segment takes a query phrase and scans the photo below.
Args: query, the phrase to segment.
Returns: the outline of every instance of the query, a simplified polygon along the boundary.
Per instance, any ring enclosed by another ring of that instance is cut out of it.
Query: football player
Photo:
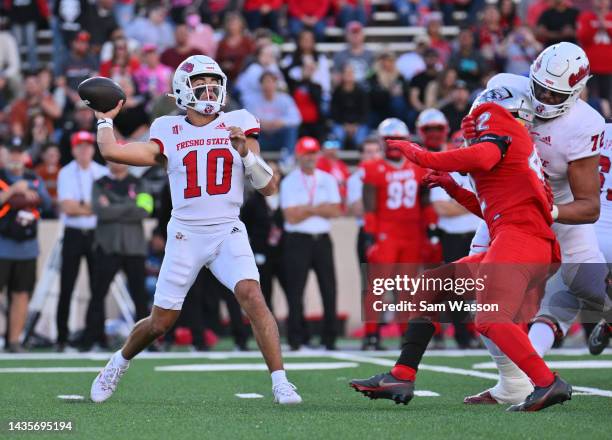
[[[368,264],[418,263],[422,261],[422,246],[424,237],[421,227],[423,198],[421,182],[426,171],[411,162],[406,160],[397,149],[388,148],[385,144],[384,157],[363,163],[363,187],[364,231],[373,237],[374,243],[367,251]],[[378,134],[384,141],[393,139],[408,140],[410,133],[405,124],[400,119],[390,118],[381,122],[378,128]],[[366,350],[373,349],[381,349],[378,323],[368,322],[365,327],[366,333],[362,348]]]
[[[154,297],[154,305],[150,316],[136,323],[123,347],[113,355],[92,384],[91,397],[94,402],[102,402],[110,398],[129,365],[129,361],[172,327],[179,315],[186,295],[202,267],[206,266],[220,282],[233,292],[249,319],[272,378],[274,401],[281,404],[298,404],[301,398],[286,377],[282,361],[277,324],[266,304],[259,285],[259,275],[244,224],[238,219],[246,180],[265,196],[276,192],[272,169],[260,158],[257,137],[260,128],[258,120],[246,110],[222,112],[226,97],[227,77],[216,62],[207,56],[196,55],[183,60],[174,74],[172,88],[177,107],[186,111],[186,116],[163,116],[154,120],[150,128],[150,141],[119,145],[113,133],[113,119],[122,108],[122,101],[111,111],[105,113],[95,112],[98,119],[98,142],[101,153],[106,160],[137,166],[152,166],[162,161],[168,172],[173,207],[171,220],[168,224],[168,239]]]
[[[530,339],[539,355],[543,356],[566,333],[581,309],[586,305],[602,310],[610,304],[606,294],[605,281],[607,271],[592,223],[598,219],[600,207],[599,193],[600,185],[598,172],[599,152],[603,137],[604,119],[592,108],[578,97],[589,79],[589,61],[584,51],[575,44],[564,42],[546,48],[532,64],[529,78],[510,74],[498,74],[490,80],[488,86],[508,85],[529,96],[535,110],[536,120],[530,132],[554,195],[553,227],[562,251],[562,268],[548,282],[541,307],[529,331]],[[500,380],[495,386],[476,395],[466,397],[465,404],[515,403],[523,401],[533,388],[527,377],[491,342],[483,338],[500,372]],[[485,251],[490,241],[485,224],[481,224],[472,243],[472,251],[477,252]],[[463,125],[465,137],[477,136],[476,127],[469,117]]]
[[[471,140],[469,147],[447,152],[429,152],[410,142],[400,141],[388,141],[389,147],[396,148],[411,161],[422,167],[437,170],[429,173],[425,180],[434,185],[439,185],[468,209],[485,220],[490,229],[493,239],[488,251],[460,259],[461,263],[479,263],[478,276],[487,279],[487,286],[477,296],[478,303],[499,304],[499,310],[476,312],[476,329],[494,341],[535,384],[535,390],[520,404],[509,407],[510,411],[537,411],[571,398],[571,386],[551,371],[534,350],[526,334],[515,320],[520,317],[526,291],[535,285],[542,284],[551,274],[549,265],[560,261],[560,252],[555,236],[550,227],[552,223],[551,202],[546,190],[537,153],[526,129],[516,118],[525,123],[532,121],[533,113],[527,97],[507,88],[486,89],[476,100],[470,112],[480,129],[480,136]],[[413,397],[417,368],[434,331],[431,313],[421,311],[411,315],[405,342],[399,360],[391,372],[377,375],[368,379],[351,381],[351,386],[372,398],[381,398],[407,403]],[[448,173],[452,171],[469,173],[476,193],[465,190],[454,182]],[[455,263],[428,272],[428,276],[436,278],[441,274],[454,276],[454,270],[461,270]],[[449,300],[444,292],[420,290],[416,295],[430,295],[433,302]],[[498,263],[512,263],[497,271]]]

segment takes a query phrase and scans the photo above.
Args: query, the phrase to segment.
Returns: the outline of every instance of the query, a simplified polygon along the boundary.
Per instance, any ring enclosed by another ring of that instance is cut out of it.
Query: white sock
[[[271,373],[271,375],[272,383],[273,387],[279,384],[288,382],[286,375],[285,370],[276,370]]]
[[[536,322],[531,327],[529,333],[529,338],[534,348],[541,358],[553,347],[555,338],[554,333],[550,326],[544,323]]]
[[[121,350],[118,350],[113,356],[112,358],[115,365],[122,367],[127,367],[129,364],[129,360],[125,359],[122,355]]]
[[[502,399],[506,399],[515,394],[519,394],[522,396],[516,400],[518,402],[523,401],[520,399],[530,393],[532,389],[532,385],[527,375],[513,362],[488,338],[482,336],[482,339],[498,369],[499,373],[499,378],[498,382],[491,390],[493,396]]]

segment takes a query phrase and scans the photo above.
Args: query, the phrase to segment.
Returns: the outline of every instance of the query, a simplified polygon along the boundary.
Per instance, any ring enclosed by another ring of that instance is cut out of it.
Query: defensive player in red
[[[384,157],[367,162],[363,166],[364,171],[363,184],[364,230],[374,238],[374,243],[367,251],[368,264],[420,263],[423,238],[421,223],[423,198],[421,182],[426,171],[404,158],[397,148],[386,148]],[[378,128],[378,134],[384,140],[398,139],[407,140],[409,136],[409,130],[401,120],[390,118],[382,121]],[[378,323],[366,322],[366,335],[362,349],[381,349]]]
[[[498,304],[498,310],[476,312],[476,326],[478,331],[492,340],[534,383],[534,391],[521,403],[507,408],[512,411],[537,411],[552,405],[571,399],[572,387],[550,370],[531,344],[527,335],[515,321],[520,314],[526,291],[533,286],[543,283],[552,274],[549,265],[558,263],[560,252],[555,236],[550,228],[552,222],[551,203],[542,178],[540,161],[525,126],[517,121],[533,121],[533,111],[527,98],[512,89],[502,87],[486,90],[478,97],[470,112],[477,122],[482,134],[466,148],[438,153],[429,152],[410,142],[389,141],[388,146],[398,148],[406,158],[422,167],[434,170],[425,178],[432,186],[439,185],[467,208],[485,220],[491,232],[492,240],[489,251],[458,260],[465,263],[496,263],[492,264],[480,264],[476,275],[486,280],[485,288],[477,296],[478,304]],[[351,386],[371,398],[383,398],[406,404],[413,398],[417,368],[435,329],[429,311],[412,313],[406,337],[399,360],[391,372],[379,374],[368,379],[351,381]],[[470,174],[476,194],[455,185],[448,174],[451,170]],[[432,302],[448,301],[448,293],[420,290],[416,295],[429,294]],[[428,273],[429,278],[441,273],[441,269],[448,268],[446,275],[452,276],[457,264],[445,266]]]

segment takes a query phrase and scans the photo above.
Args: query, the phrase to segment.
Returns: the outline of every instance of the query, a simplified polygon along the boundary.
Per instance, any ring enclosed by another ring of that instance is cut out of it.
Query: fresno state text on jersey
[[[245,109],[226,113],[220,112],[217,118],[204,126],[195,126],[189,123],[184,116],[164,116],[156,119],[151,126],[150,139],[160,145],[160,150],[167,159],[167,168],[173,205],[172,216],[177,220],[196,225],[207,225],[218,224],[237,220],[243,200],[244,184],[244,167],[240,156],[232,146],[229,137],[229,127],[234,126],[240,127],[247,136],[259,133],[259,121]]]

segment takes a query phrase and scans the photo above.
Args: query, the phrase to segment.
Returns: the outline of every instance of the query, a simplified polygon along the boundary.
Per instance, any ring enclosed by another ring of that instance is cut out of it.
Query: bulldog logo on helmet
[[[184,72],[190,73],[193,71],[194,67],[195,66],[191,63],[185,63],[181,66],[181,70],[186,71]]]

